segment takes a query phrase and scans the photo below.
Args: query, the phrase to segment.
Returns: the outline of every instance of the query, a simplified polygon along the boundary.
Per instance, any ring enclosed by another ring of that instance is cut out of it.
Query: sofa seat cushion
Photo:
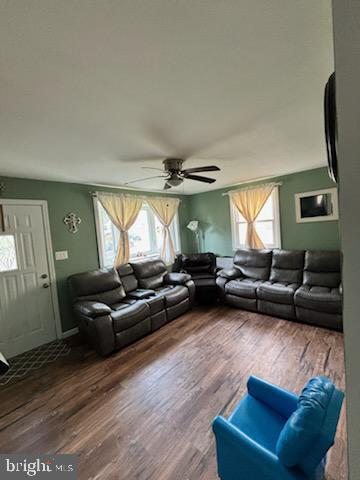
[[[256,291],[262,282],[263,281],[250,278],[241,278],[232,280],[225,285],[225,293],[241,297],[250,298],[256,299],[257,297]]]
[[[298,289],[300,285],[295,283],[279,282],[267,281],[260,284],[257,291],[258,298],[264,300],[277,303],[293,305],[294,301],[294,292]]]
[[[187,287],[181,285],[177,285],[170,288],[163,288],[158,290],[159,293],[163,296],[165,300],[165,304],[166,308],[173,306],[188,298],[189,296],[188,290]]]
[[[150,310],[148,305],[143,301],[138,301],[132,304],[125,303],[116,305],[116,310],[111,311],[111,316],[113,321],[113,325],[115,333],[117,333],[132,327],[146,318],[150,316]]]
[[[129,306],[129,304],[137,303],[136,302],[135,298],[134,300],[125,298],[123,301],[123,302],[116,303],[111,305],[111,310],[114,311],[118,311],[123,309]]]
[[[312,310],[329,313],[341,314],[342,310],[341,294],[338,288],[316,286],[302,285],[295,293],[294,301],[296,306],[306,308]]]

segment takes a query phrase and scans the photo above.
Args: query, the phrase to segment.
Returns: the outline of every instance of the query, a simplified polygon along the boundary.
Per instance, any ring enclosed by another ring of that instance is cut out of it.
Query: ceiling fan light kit
[[[216,166],[195,167],[187,169],[181,169],[185,159],[175,158],[167,158],[162,161],[164,167],[163,171],[164,175],[160,175],[156,176],[139,179],[124,183],[126,185],[156,178],[165,178],[165,183],[163,189],[166,190],[181,185],[185,179],[199,181],[205,183],[214,183],[216,179],[193,174],[193,173],[213,171],[220,171],[220,168]],[[150,168],[156,169],[152,167],[146,167]]]

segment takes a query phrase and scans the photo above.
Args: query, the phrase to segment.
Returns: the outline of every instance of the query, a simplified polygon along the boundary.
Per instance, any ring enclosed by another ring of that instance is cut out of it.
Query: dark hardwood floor
[[[212,419],[219,413],[227,416],[246,392],[246,380],[252,373],[297,393],[312,375],[323,374],[328,376],[340,387],[344,389],[343,334],[225,307],[202,307],[194,310],[126,349],[104,360],[83,346],[74,347],[69,357],[36,372],[24,380],[0,389],[0,452],[47,453],[78,453],[80,457],[80,479],[163,480],[213,480],[217,478],[213,435],[210,426]],[[347,479],[345,413],[343,407],[335,445],[328,456],[328,480],[343,480]]]

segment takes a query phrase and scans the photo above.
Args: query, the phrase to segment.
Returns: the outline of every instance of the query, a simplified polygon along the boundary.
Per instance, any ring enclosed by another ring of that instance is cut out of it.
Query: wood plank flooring
[[[246,381],[250,374],[255,374],[285,388],[298,392],[312,375],[323,374],[328,376],[340,387],[344,389],[343,334],[296,323],[225,307],[199,307],[151,335],[104,360],[83,346],[75,347],[69,357],[32,374],[28,379],[0,389],[0,452],[53,453],[78,453],[80,457],[80,479],[125,480],[215,480],[217,476],[213,435],[210,426],[212,419],[219,413],[227,416],[246,392]],[[327,480],[343,480],[347,479],[345,412],[343,407],[335,445],[328,456]]]

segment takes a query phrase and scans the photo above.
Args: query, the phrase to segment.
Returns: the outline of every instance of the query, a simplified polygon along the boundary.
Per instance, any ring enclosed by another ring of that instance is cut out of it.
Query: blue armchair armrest
[[[213,422],[212,426],[216,439],[218,466],[218,471],[219,475],[222,480],[243,480],[247,479],[256,480],[303,480],[306,478],[299,472],[287,468],[281,464],[277,456],[257,443],[232,424],[222,417],[217,416]]]
[[[276,386],[257,377],[251,376],[248,381],[247,385],[248,391],[251,396],[264,403],[281,415],[287,418],[296,410],[298,401],[298,396],[291,392]]]

